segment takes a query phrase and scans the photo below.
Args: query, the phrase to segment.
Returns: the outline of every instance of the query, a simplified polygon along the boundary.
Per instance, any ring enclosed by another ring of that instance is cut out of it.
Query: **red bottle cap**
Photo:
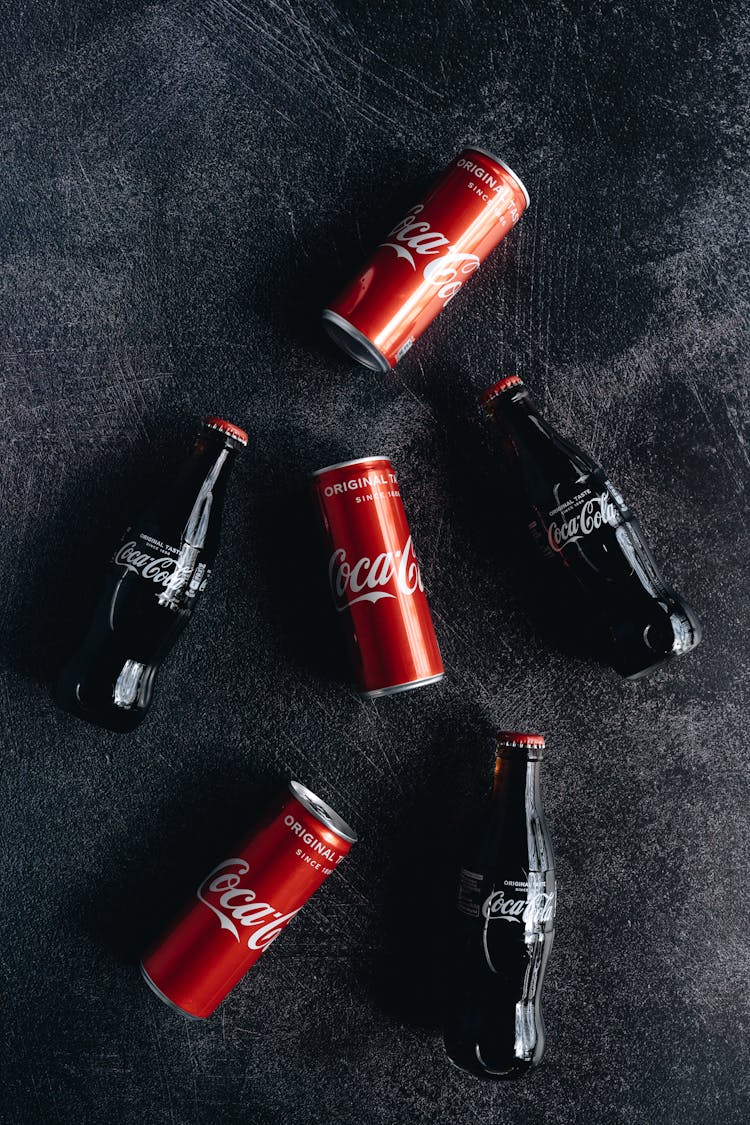
[[[479,398],[480,404],[484,405],[507,389],[519,385],[523,385],[522,379],[516,374],[505,377],[482,392]]]
[[[545,737],[539,734],[524,732],[501,731],[496,734],[496,739],[498,747],[513,747],[528,748],[540,750],[545,749]]]
[[[243,446],[247,446],[248,442],[248,434],[243,430],[237,426],[223,419],[213,416],[208,416],[203,421],[204,426],[221,432],[240,442]]]

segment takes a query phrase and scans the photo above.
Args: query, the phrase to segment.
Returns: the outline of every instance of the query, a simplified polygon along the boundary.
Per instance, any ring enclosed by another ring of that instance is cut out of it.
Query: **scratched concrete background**
[[[2,3],[1,183],[3,455],[2,464],[3,991],[2,1118],[8,1122],[288,1123],[737,1122],[748,1120],[747,796],[748,166],[748,9],[724,3],[545,4],[203,0],[199,3]],[[635,686],[567,650],[534,618],[508,533],[490,440],[473,404],[480,388],[510,371],[521,371],[552,420],[597,456],[635,506],[667,574],[702,614],[706,639],[697,653]],[[544,792],[558,857],[560,909],[546,993],[549,1051],[543,1067],[524,1083],[499,1088],[464,1077],[447,1064],[440,1043],[441,934],[451,891],[462,805],[488,781],[491,754],[457,739],[526,724],[549,735]],[[107,555],[151,482],[172,469],[208,410],[248,426],[252,441],[231,485],[221,561],[199,614],[164,671],[152,715],[137,734],[117,737],[86,726],[54,709],[48,684],[87,621]],[[188,1024],[159,1003],[138,980],[137,955],[289,773],[325,796],[362,834],[351,857],[211,1021]],[[399,472],[449,674],[441,686],[363,704],[346,685],[304,518],[304,474],[328,462],[372,452],[390,454]],[[497,150],[526,180],[534,203],[522,223],[390,378],[356,369],[320,335],[317,310],[465,140]]]

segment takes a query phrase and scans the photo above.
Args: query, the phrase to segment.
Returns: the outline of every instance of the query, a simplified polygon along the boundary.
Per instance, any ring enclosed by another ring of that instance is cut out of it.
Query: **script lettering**
[[[436,296],[447,304],[458,292],[467,276],[479,268],[480,260],[478,255],[456,251],[444,233],[431,229],[429,223],[417,220],[417,216],[424,210],[424,204],[418,204],[391,230],[381,247],[393,249],[398,258],[407,262],[416,273],[418,256],[426,256],[433,259],[425,265],[422,276],[426,282],[436,288]]]
[[[141,550],[135,541],[128,541],[120,547],[114,557],[115,564],[123,566],[158,585],[167,587],[174,575],[178,560],[167,557],[155,557]]]
[[[348,561],[345,549],[340,547],[332,553],[329,563],[329,580],[338,612],[365,600],[374,603],[384,598],[396,599],[397,591],[408,596],[424,589],[419,566],[415,556],[411,537],[409,537],[402,550],[381,553],[373,559],[365,555],[352,564]]]
[[[618,512],[607,491],[586,500],[576,514],[550,524],[547,534],[549,546],[559,554],[569,544],[576,542],[606,524],[617,526]]]
[[[202,902],[218,917],[221,928],[227,930],[239,942],[246,938],[247,948],[254,950],[264,950],[279,934],[284,927],[296,914],[297,910],[284,914],[269,903],[256,901],[256,893],[251,888],[241,886],[243,877],[249,872],[249,864],[244,859],[230,858],[218,865],[207,877],[196,891],[197,898]],[[238,926],[245,928],[251,928],[255,931],[249,935],[241,935]]]
[[[506,899],[503,889],[491,893],[482,905],[482,916],[488,920],[499,920],[533,926],[554,919],[556,892],[540,892],[521,899]]]

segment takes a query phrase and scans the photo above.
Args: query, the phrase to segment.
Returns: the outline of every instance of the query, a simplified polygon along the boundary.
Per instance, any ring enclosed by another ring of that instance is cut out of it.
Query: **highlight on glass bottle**
[[[471,823],[463,851],[454,919],[444,1030],[445,1051],[456,1066],[479,1077],[500,1080],[520,1077],[540,1063],[545,1047],[545,1031],[541,1008],[541,995],[546,967],[554,937],[556,882],[552,847],[542,805],[538,771],[546,742],[540,734],[504,731],[497,734],[497,752],[492,795],[481,816]]]
[[[158,488],[150,502],[124,533],[108,567],[104,587],[86,637],[61,673],[57,687],[57,704],[78,717],[116,731],[131,731],[142,721],[151,705],[156,672],[187,624],[210,579],[220,540],[221,514],[227,480],[237,453],[249,441],[245,431],[220,417],[207,417],[188,457],[177,474]]]

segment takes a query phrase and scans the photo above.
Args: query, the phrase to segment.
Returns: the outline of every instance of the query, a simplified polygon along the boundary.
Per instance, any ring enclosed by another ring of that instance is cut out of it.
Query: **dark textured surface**
[[[0,3],[3,40],[0,187],[4,662],[0,694],[3,747],[3,1118],[10,1122],[482,1123],[747,1121],[747,483],[748,21],[740,6],[717,4],[340,4],[324,2]],[[637,685],[551,648],[529,624],[515,579],[504,564],[503,525],[473,395],[501,373],[521,370],[552,420],[601,459],[640,515],[659,559],[705,621],[705,641],[696,654]],[[549,1048],[544,1067],[524,1084],[498,1089],[461,1076],[445,1062],[436,1025],[436,926],[455,853],[455,809],[484,763],[454,745],[459,734],[525,724],[549,734],[544,791],[558,858],[561,907],[546,996]],[[150,477],[169,470],[207,410],[248,425],[253,439],[230,489],[223,554],[201,612],[171,660],[150,720],[132,737],[102,733],[54,710],[47,685],[90,609],[104,561]],[[390,454],[399,472],[449,674],[439,687],[365,704],[328,672],[325,618],[296,579],[295,532],[285,525],[309,468],[368,452]],[[363,842],[213,1020],[184,1022],[146,992],[134,967],[139,951],[288,771],[315,788],[360,830]],[[528,183],[533,207],[497,253],[389,379],[355,369],[318,334],[316,312],[414,195],[467,139],[500,152]]]

